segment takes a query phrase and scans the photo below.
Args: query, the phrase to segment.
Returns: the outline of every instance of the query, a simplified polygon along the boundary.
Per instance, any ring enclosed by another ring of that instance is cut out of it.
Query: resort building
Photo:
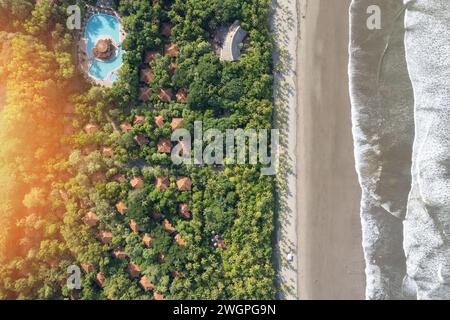
[[[160,294],[162,293],[155,292],[154,295],[154,299],[160,301],[164,300],[164,295]]]
[[[82,218],[83,222],[88,226],[92,228],[97,226],[99,222],[100,221],[98,217],[95,213],[90,211]]]
[[[131,219],[129,225],[133,232],[135,233],[139,233],[140,232],[144,230],[137,224],[137,222],[133,219]]]
[[[182,118],[173,118],[170,125],[172,130],[174,131],[180,127],[181,127],[184,121],[184,119]]]
[[[134,262],[130,262],[126,270],[129,275],[133,278],[138,278],[140,275],[141,270],[140,269]]]
[[[149,68],[145,68],[140,71],[140,81],[147,84],[152,81],[153,81],[154,76],[153,71]]]
[[[104,147],[103,146],[102,151],[103,156],[108,157],[112,157],[114,155],[113,148],[111,147]]]
[[[85,273],[90,273],[94,271],[94,267],[92,263],[83,263],[82,262],[81,267]]]
[[[145,116],[141,116],[137,115],[134,118],[134,125],[139,125],[144,124],[146,119]]]
[[[154,121],[155,125],[159,128],[163,128],[164,124],[164,117],[162,116],[156,116],[154,119]]]
[[[239,21],[237,21],[231,25],[226,35],[222,46],[220,55],[220,59],[224,61],[236,61],[240,59],[241,53],[241,45],[244,40],[247,36],[247,32],[240,27]]]
[[[173,94],[173,90],[169,88],[161,88],[158,93],[158,95],[159,99],[163,102],[171,102],[172,100]]]
[[[110,87],[118,78],[118,70],[122,67],[124,51],[122,47],[122,43],[126,35],[119,18],[116,12],[106,6],[88,6],[88,13],[86,18],[83,22],[82,31],[79,38],[77,51],[78,57],[79,69],[88,77],[86,78],[98,85]]]
[[[147,276],[144,275],[140,280],[139,283],[144,290],[146,292],[152,290],[153,290],[154,286],[153,285]]]
[[[120,201],[120,202],[116,204],[116,208],[119,213],[123,215],[125,215],[127,213],[128,209],[124,202],[122,201]]]
[[[190,219],[191,217],[191,215],[188,204],[184,203],[180,204],[179,205],[179,213],[182,217],[186,219]]]
[[[97,273],[95,280],[99,287],[102,288],[104,287],[105,279],[105,277],[103,273],[102,272],[98,272],[100,273]]]
[[[184,240],[180,234],[177,234],[175,237],[175,241],[181,246],[185,246],[186,244],[185,240]]]
[[[125,260],[129,257],[128,256],[124,250],[121,249],[117,249],[113,251],[112,256],[117,259],[121,260]]]
[[[167,176],[158,176],[155,183],[155,187],[160,190],[168,190],[170,185],[169,177]]]
[[[98,237],[100,241],[104,244],[108,244],[111,243],[113,236],[112,232],[110,231],[101,231]]]
[[[158,143],[157,148],[159,153],[164,153],[169,154],[171,153],[172,145],[171,140],[168,138],[160,138]]]
[[[95,134],[99,129],[99,127],[97,125],[93,124],[87,124],[84,128],[85,132],[89,134]]]
[[[164,47],[164,54],[173,58],[177,57],[178,53],[178,49],[176,45],[177,44],[170,43],[172,44],[166,44]]]
[[[147,144],[148,143],[148,139],[143,135],[142,134],[138,134],[134,136],[134,139],[139,146],[143,146]]]
[[[181,89],[177,92],[176,97],[176,101],[179,103],[187,103],[188,93],[186,89]]]
[[[187,191],[191,190],[192,184],[192,182],[190,178],[186,177],[182,177],[178,178],[176,183],[179,191]]]
[[[143,238],[143,241],[145,245],[148,248],[152,248],[153,246],[152,240],[153,242],[153,240],[151,236],[147,233],[146,233]]]
[[[148,87],[141,87],[140,89],[139,96],[139,100],[142,102],[146,102],[150,100],[152,93],[152,89]]]
[[[144,186],[144,182],[142,177],[135,177],[130,181],[130,185],[135,189],[142,189]]]
[[[125,133],[127,133],[133,129],[133,127],[130,123],[126,122],[124,122],[120,124],[120,126],[121,130]]]
[[[168,233],[172,233],[176,232],[176,230],[170,222],[166,219],[164,219],[162,223],[162,225],[166,231],[170,232]]]

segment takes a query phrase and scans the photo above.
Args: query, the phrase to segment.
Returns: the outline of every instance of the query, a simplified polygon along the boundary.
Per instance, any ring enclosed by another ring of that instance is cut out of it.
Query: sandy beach
[[[360,192],[354,165],[347,67],[348,61],[348,14],[349,0],[298,0],[299,11],[299,27],[297,55],[297,93],[298,97],[297,110],[297,216],[298,258],[298,295],[300,299],[364,299],[365,283],[363,255],[361,241],[361,230],[359,214]]]

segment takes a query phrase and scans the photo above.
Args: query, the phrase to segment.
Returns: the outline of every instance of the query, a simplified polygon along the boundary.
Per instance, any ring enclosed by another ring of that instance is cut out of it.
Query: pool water
[[[123,50],[121,44],[121,26],[119,21],[115,16],[104,14],[97,14],[90,17],[85,30],[85,37],[87,40],[87,55],[91,63],[89,71],[90,76],[96,79],[113,83],[118,77],[117,72],[123,63]],[[105,36],[111,37],[118,46],[118,50],[115,57],[106,61],[99,60],[94,57],[92,51],[96,44],[98,39]]]

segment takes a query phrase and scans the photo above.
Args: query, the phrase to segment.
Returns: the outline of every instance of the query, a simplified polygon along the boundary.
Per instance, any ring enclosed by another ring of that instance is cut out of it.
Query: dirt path
[[[364,299],[365,282],[359,214],[360,191],[354,165],[347,69],[348,53],[348,12],[349,0],[298,0],[300,11],[300,27],[297,70],[298,78],[297,164],[298,248],[299,298],[304,299]]]

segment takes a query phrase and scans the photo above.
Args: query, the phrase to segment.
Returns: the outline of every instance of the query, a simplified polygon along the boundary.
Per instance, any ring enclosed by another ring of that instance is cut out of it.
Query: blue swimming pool
[[[112,83],[118,79],[117,71],[123,65],[123,50],[121,44],[121,26],[119,21],[115,16],[104,14],[97,14],[90,17],[87,23],[84,35],[87,41],[87,55],[91,63],[89,71],[89,75],[96,79]],[[92,51],[96,44],[98,39],[105,36],[112,38],[119,48],[115,57],[110,60],[104,61],[96,59],[93,55]]]

